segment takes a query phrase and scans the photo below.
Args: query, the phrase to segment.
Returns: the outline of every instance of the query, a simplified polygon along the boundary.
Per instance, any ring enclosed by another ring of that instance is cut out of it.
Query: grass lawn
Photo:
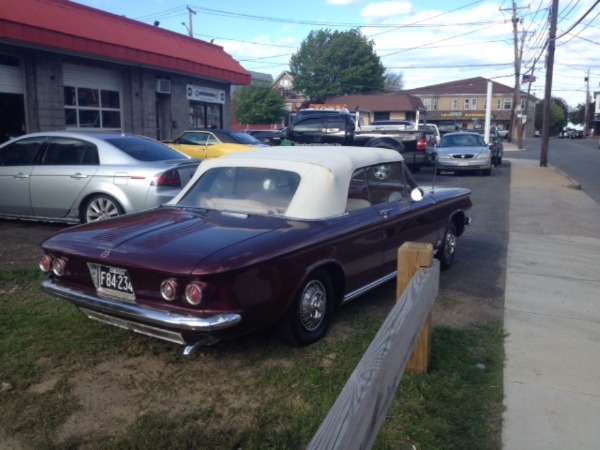
[[[384,319],[366,314],[360,300],[340,309],[331,333],[323,341],[306,348],[289,348],[268,331],[207,347],[190,357],[181,356],[181,347],[89,321],[67,302],[50,297],[38,288],[42,275],[34,270],[0,271],[0,448],[44,449],[174,449],[305,449]],[[502,407],[503,339],[502,323],[492,323],[460,329],[437,325],[433,330],[430,372],[426,375],[405,374],[375,444],[374,449],[499,449]]]

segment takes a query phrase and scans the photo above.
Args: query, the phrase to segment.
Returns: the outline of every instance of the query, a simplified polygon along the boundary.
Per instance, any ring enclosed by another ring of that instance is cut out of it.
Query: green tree
[[[584,125],[585,121],[585,103],[579,103],[574,109],[569,112],[569,121],[576,125]],[[588,105],[587,129],[591,129],[593,126],[593,120],[595,108],[595,102],[593,102]]]
[[[236,90],[233,97],[233,110],[237,121],[241,124],[270,124],[279,122],[286,116],[285,99],[267,84],[259,84],[257,85],[243,86]]]
[[[583,124],[584,120],[584,116],[585,106],[583,103],[579,103],[574,109],[569,112],[569,122],[570,122],[576,125]]]
[[[394,72],[387,69],[384,76],[384,92],[393,92],[400,91],[404,88],[403,72]]]
[[[359,94],[383,90],[385,69],[373,48],[373,41],[369,41],[357,28],[349,31],[335,31],[325,30],[311,31],[307,38],[303,41],[299,49],[290,59],[290,71],[294,78],[294,90],[303,92],[308,99],[315,102],[323,102],[327,97],[348,94]]]
[[[551,108],[550,127],[550,135],[556,135],[567,125],[568,119],[568,109],[563,99],[553,97],[551,100],[550,110]],[[535,129],[541,130],[543,125],[543,118],[544,100],[540,100],[536,105],[535,124]]]

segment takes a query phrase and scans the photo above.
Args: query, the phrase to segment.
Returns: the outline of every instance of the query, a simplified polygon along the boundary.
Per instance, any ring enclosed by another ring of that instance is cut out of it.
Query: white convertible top
[[[363,147],[321,146],[277,146],[251,151],[237,152],[218,158],[203,160],[193,177],[180,194],[168,203],[176,204],[202,175],[213,168],[228,167],[252,167],[285,170],[299,173],[301,180],[295,194],[284,215],[291,218],[308,219],[321,219],[340,215],[345,212],[350,178],[356,169],[368,166],[404,160],[398,151],[387,149]]]

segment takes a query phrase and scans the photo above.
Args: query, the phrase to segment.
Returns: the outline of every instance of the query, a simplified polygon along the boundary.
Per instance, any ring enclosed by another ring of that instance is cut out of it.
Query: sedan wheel
[[[330,279],[325,273],[320,271],[312,274],[303,285],[298,295],[287,314],[284,325],[285,339],[293,345],[300,346],[304,346],[309,345],[321,339],[326,333],[330,323],[333,310],[333,291]]]
[[[454,258],[457,242],[457,237],[455,223],[451,223],[446,230],[443,242],[436,255],[440,261],[441,267],[442,270],[446,270],[452,265]]]
[[[82,223],[86,223],[109,218],[116,217],[123,214],[124,212],[121,206],[112,197],[105,195],[98,195],[91,198],[82,209],[80,218]]]

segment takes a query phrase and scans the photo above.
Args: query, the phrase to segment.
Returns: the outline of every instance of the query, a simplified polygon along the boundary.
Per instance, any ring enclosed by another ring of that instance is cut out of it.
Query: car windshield
[[[143,138],[131,136],[125,136],[121,137],[106,138],[105,141],[121,150],[125,153],[139,161],[158,161],[184,159],[188,159],[186,156],[171,148],[159,142]]]
[[[274,169],[250,167],[219,167],[209,170],[203,174],[178,202],[179,206],[204,208],[239,213],[284,215],[295,193],[300,181],[300,175],[294,172]]]
[[[440,147],[485,147],[485,143],[480,135],[470,134],[456,134],[454,135],[447,135],[443,136],[441,140]]]

